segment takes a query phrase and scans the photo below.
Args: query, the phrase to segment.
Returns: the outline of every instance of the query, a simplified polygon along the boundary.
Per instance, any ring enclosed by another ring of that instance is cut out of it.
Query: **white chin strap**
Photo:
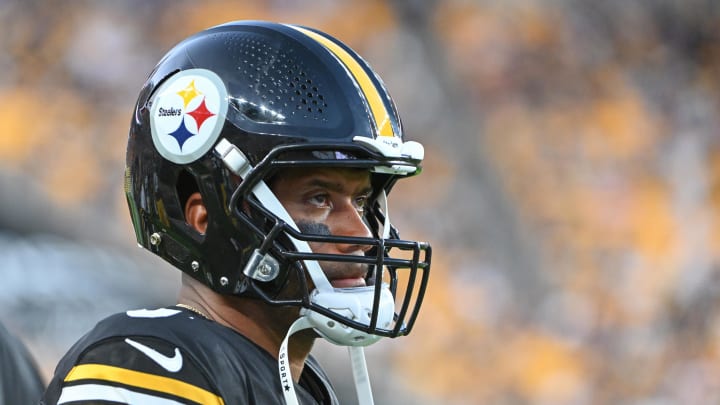
[[[298,404],[297,398],[291,373],[288,352],[288,340],[291,335],[301,330],[313,328],[325,339],[337,345],[348,346],[359,405],[374,404],[363,348],[379,340],[381,336],[369,334],[342,324],[314,311],[304,308],[300,311],[301,316],[290,327],[281,345],[278,358],[278,368],[286,403],[290,405]],[[305,266],[315,286],[310,298],[312,303],[329,309],[343,316],[365,325],[370,325],[373,308],[375,286],[341,289],[336,289],[331,285],[317,261],[304,259]],[[234,145],[225,139],[221,139],[215,147],[215,151],[230,170],[242,179],[246,178],[253,168],[243,153]],[[264,181],[260,180],[253,188],[252,193],[261,203],[289,226],[299,231],[293,219]],[[386,329],[391,327],[394,314],[394,299],[387,286],[383,285],[377,310],[377,326]],[[390,231],[390,225],[385,192],[381,191],[378,201],[385,216],[382,232],[383,239],[388,239]],[[310,244],[287,235],[298,252],[311,253]],[[254,273],[255,268],[245,268],[244,273],[249,276]],[[256,266],[259,261],[251,261],[249,265]],[[376,269],[379,278],[383,269]],[[269,262],[275,260],[268,257]]]
[[[297,405],[299,404],[294,386],[294,382],[291,374],[290,363],[288,352],[288,341],[290,336],[299,331],[313,327],[308,318],[303,315],[292,324],[280,347],[278,358],[278,369],[286,405]],[[362,346],[349,346],[348,348],[351,362],[351,366],[359,405],[370,405],[374,404],[373,396],[364,354],[364,350]]]

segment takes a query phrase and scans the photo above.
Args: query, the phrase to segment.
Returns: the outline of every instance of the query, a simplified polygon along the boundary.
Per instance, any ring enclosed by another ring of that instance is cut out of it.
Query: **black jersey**
[[[195,404],[284,404],[283,388],[278,375],[277,360],[267,352],[237,332],[180,307],[169,307],[155,310],[138,310],[114,315],[102,321],[72,347],[59,363],[41,404],[156,404],[160,405]],[[313,357],[309,355],[299,382],[295,387],[300,404],[337,404],[338,400],[327,377]]]

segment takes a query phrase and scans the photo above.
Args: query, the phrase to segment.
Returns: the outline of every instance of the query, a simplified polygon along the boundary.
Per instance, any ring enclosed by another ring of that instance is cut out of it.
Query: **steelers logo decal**
[[[181,164],[190,163],[205,154],[215,143],[223,127],[227,108],[227,91],[221,79],[213,72],[203,69],[190,69],[176,74],[163,83],[153,97],[150,112],[150,119],[152,136],[155,147],[163,157],[175,163]]]

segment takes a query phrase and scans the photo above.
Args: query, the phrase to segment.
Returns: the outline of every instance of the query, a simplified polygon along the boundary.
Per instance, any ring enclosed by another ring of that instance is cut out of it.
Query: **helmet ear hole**
[[[177,196],[178,196],[179,206],[183,208],[183,212],[185,207],[190,196],[196,192],[199,192],[199,187],[194,176],[190,172],[186,170],[182,170],[179,174],[176,186]]]

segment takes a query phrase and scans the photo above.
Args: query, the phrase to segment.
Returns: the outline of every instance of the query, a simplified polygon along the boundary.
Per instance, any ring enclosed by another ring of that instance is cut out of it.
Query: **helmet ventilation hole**
[[[237,71],[245,76],[243,82],[255,92],[256,99],[248,101],[255,105],[264,107],[282,116],[292,115],[314,120],[327,121],[328,105],[322,91],[322,80],[319,81],[296,55],[294,49],[290,46],[283,46],[270,42],[264,37],[250,33],[239,35],[235,34],[226,36],[225,45],[229,54],[244,55],[236,60]]]

